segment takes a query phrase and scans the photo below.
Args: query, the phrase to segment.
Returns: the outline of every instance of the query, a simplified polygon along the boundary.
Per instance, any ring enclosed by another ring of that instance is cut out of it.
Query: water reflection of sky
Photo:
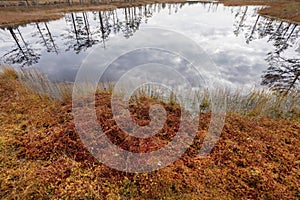
[[[65,18],[47,23],[49,33],[44,23],[39,23],[40,32],[35,24],[31,24],[18,28],[27,46],[23,44],[17,30],[13,29],[21,44],[22,48],[32,50],[36,59],[30,67],[37,67],[47,74],[53,80],[74,80],[77,71],[82,61],[90,52],[94,43],[109,49],[111,40],[121,35],[129,38],[121,45],[129,45],[135,42],[134,37],[130,37],[136,29],[142,29],[146,27],[156,27],[167,28],[183,34],[195,41],[210,57],[216,64],[224,81],[230,84],[243,87],[247,86],[260,85],[262,73],[269,67],[266,58],[267,53],[275,51],[274,41],[269,38],[273,35],[264,30],[277,29],[281,21],[270,21],[262,17],[257,20],[256,7],[226,7],[216,4],[206,4],[200,3],[190,5],[170,4],[151,6],[133,9],[121,9],[111,12],[101,12],[102,24],[99,22],[99,12],[67,14]],[[0,30],[0,49],[1,63],[11,64],[16,67],[20,65],[13,58],[21,55],[11,33],[7,30]],[[299,27],[297,27],[287,43],[291,45],[282,51],[282,55],[292,58],[299,58],[300,45],[299,38]],[[160,44],[160,38],[154,38]],[[287,35],[288,35],[292,28],[288,28]],[[84,24],[88,23],[88,31]],[[271,24],[269,29],[263,28]],[[171,44],[177,41],[167,41]],[[77,23],[74,27],[73,20]],[[4,55],[11,51],[11,54]],[[251,42],[246,43],[247,39]]]

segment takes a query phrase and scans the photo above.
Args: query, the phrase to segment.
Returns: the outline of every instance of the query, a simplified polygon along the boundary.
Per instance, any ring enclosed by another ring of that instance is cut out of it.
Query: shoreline
[[[59,19],[63,17],[65,13],[85,11],[105,11],[128,7],[141,6],[149,4],[162,3],[189,3],[188,1],[182,0],[155,0],[153,1],[147,1],[125,2],[115,2],[107,4],[82,4],[84,5],[78,4],[74,4],[70,6],[66,4],[60,5],[56,4],[44,6],[19,7],[0,8],[0,28],[4,28],[22,25],[25,25],[29,23],[38,22],[46,22]],[[18,13],[18,15],[15,14]]]
[[[237,0],[220,0],[219,2],[213,1],[202,1],[174,0],[155,0],[151,1],[146,1],[124,2],[117,2],[98,4],[83,4],[75,3],[71,5],[65,4],[55,4],[32,6],[15,6],[3,8],[0,8],[0,28],[4,28],[16,26],[23,25],[34,22],[45,22],[62,18],[65,13],[73,12],[86,11],[100,11],[113,10],[119,8],[139,6],[150,4],[161,3],[185,3],[208,2],[219,3],[225,6],[236,6],[263,5],[268,6],[259,10],[258,14],[264,16],[294,23],[300,24],[300,10],[297,10],[297,6],[300,7],[300,2],[292,1],[275,1],[275,2],[252,0],[245,1]]]
[[[270,0],[266,1],[258,0],[219,0],[219,3],[223,4],[225,6],[265,6],[265,7],[257,11],[259,15],[267,17],[297,24],[300,24],[300,2],[296,0],[276,0],[274,1]]]

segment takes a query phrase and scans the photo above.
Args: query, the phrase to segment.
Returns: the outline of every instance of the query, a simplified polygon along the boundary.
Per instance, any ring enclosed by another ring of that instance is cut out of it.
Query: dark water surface
[[[46,23],[32,23],[27,25],[12,28],[0,29],[0,63],[16,67],[31,68],[37,68],[46,73],[51,80],[58,81],[74,81],[77,72],[84,58],[96,47],[101,46],[104,51],[119,47],[110,45],[115,38],[122,37],[126,38],[120,46],[135,44],[134,34],[141,30],[150,27],[158,27],[176,31],[195,41],[208,55],[215,63],[220,72],[220,77],[223,82],[231,86],[244,87],[252,87],[262,85],[266,85],[272,88],[287,89],[292,87],[299,88],[300,64],[300,42],[299,38],[300,30],[299,25],[263,17],[257,14],[258,6],[228,7],[213,3],[180,3],[178,4],[157,4],[138,7],[117,9],[113,11],[67,13],[64,18]],[[128,56],[124,57],[132,60],[147,57],[145,51],[140,51],[137,58]],[[159,44],[161,38],[155,38]],[[170,40],[170,45],[175,42]],[[121,64],[127,61],[123,60]]]

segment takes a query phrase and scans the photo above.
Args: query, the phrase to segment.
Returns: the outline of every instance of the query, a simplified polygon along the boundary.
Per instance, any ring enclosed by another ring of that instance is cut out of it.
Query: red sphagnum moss
[[[59,102],[50,101],[46,96],[39,95],[22,84],[13,73],[8,71],[0,76],[0,173],[0,197],[4,199],[148,199],[300,199],[300,152],[299,121],[288,119],[275,119],[241,116],[228,114],[221,138],[208,156],[200,157],[198,153],[210,122],[210,114],[202,114],[199,121],[199,129],[193,144],[182,157],[172,164],[156,172],[137,174],[121,172],[111,169],[100,163],[90,155],[83,145],[75,129],[72,113],[71,101]],[[127,135],[115,125],[110,104],[110,93],[103,91],[96,94],[96,103],[97,117],[107,135],[115,144],[122,143],[122,149],[138,152],[148,152],[158,149],[172,139],[178,128],[178,121],[181,113],[178,105],[170,105],[166,103],[162,103],[167,112],[167,122],[161,132],[150,139],[136,139]],[[153,103],[161,103],[153,99],[142,97],[137,104],[132,102],[130,109],[133,118],[140,124],[146,124],[150,122],[148,110]]]

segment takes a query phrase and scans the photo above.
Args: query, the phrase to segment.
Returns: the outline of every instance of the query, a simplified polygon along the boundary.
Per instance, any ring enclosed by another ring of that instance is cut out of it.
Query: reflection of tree
[[[53,52],[58,54],[60,49],[65,48],[65,51],[71,51],[79,54],[96,44],[102,44],[105,48],[105,43],[111,34],[116,34],[121,33],[124,37],[129,38],[139,29],[142,22],[147,23],[147,20],[152,17],[154,13],[159,12],[163,9],[167,9],[171,15],[171,13],[175,13],[186,4],[192,4],[197,2],[191,2],[187,3],[168,4],[166,3],[158,4],[143,5],[135,7],[129,7],[121,9],[106,11],[92,12],[94,22],[88,17],[88,13],[84,12],[72,13],[66,14],[65,18],[67,25],[62,34],[63,42],[64,47],[59,47],[60,42],[57,37],[53,37],[47,23],[35,23],[36,30],[32,37],[37,37],[38,41],[34,44],[39,44],[40,46],[44,46],[47,52]],[[23,66],[37,63],[40,57],[33,50],[25,41],[18,28],[13,29],[9,28],[8,30],[17,46],[2,57],[4,63],[11,64],[18,63]],[[70,4],[74,2],[70,0],[64,0],[63,2]],[[77,3],[84,4],[87,2],[86,0],[81,0]],[[91,0],[90,3],[98,3],[101,1],[95,0]]]
[[[141,22],[141,16],[138,16],[136,10],[135,6],[134,8],[125,8],[124,11],[125,22],[121,24],[123,35],[124,33],[124,37],[128,38],[133,35],[134,32],[139,29],[139,26]],[[147,11],[147,7],[145,5],[145,17],[147,18],[150,13],[152,13],[152,7],[149,7]]]
[[[67,36],[68,39],[72,39],[65,43],[68,48],[65,50],[68,51],[72,48],[77,54],[91,47],[99,41],[97,39],[93,39],[93,35],[91,32],[89,23],[86,12],[82,12],[80,16],[76,13],[71,13],[70,16],[72,18],[66,18],[67,22],[71,22],[73,29]]]
[[[262,85],[267,85],[272,89],[277,90],[281,92],[288,92],[295,88],[298,89],[300,70],[300,59],[296,58],[288,58],[285,56],[283,56],[285,50],[294,44],[297,37],[297,32],[295,35],[295,31],[297,26],[296,24],[292,25],[289,23],[285,28],[282,21],[272,34],[271,32],[271,37],[269,38],[269,42],[272,41],[275,48],[274,52],[268,53],[266,60],[269,64],[269,68],[266,70],[262,76]],[[292,27],[289,33],[290,26]]]
[[[287,28],[286,29],[286,30],[284,29],[278,32],[277,33],[273,39],[275,41],[274,45],[276,48],[276,52],[279,53],[283,52],[285,50],[295,42],[296,37],[297,33],[295,35],[294,33],[296,29],[297,25],[298,24],[294,24],[293,27],[290,32],[287,36],[288,37],[285,37],[288,31],[290,26],[291,26],[291,23],[289,23]]]
[[[247,36],[246,41],[247,44],[250,44],[248,43],[254,39],[253,35],[256,29],[258,22],[260,18],[260,16],[257,16],[257,18],[253,27],[251,30],[251,33]]]
[[[289,22],[285,22],[263,17],[257,15],[255,22],[251,25],[247,25],[246,18],[247,7],[242,14],[240,14],[241,10],[239,12],[236,16],[236,18],[241,15],[240,19],[237,19],[234,32],[237,35],[239,35],[242,27],[248,27],[248,29],[245,33],[246,39],[246,44],[258,38],[268,37],[268,42],[273,44],[274,50],[268,53],[265,60],[267,61],[269,66],[262,76],[262,85],[266,85],[272,89],[277,90],[281,92],[288,92],[295,88],[298,89],[300,70],[300,59],[291,57],[289,58],[285,55],[285,51],[290,47],[294,45],[297,38],[300,30],[297,24],[293,24]]]
[[[235,35],[238,35],[239,34],[241,29],[243,26],[247,15],[246,15],[248,10],[248,6],[246,6],[244,12],[242,13],[240,21],[236,27],[236,29],[234,31]],[[239,16],[239,12],[235,17],[237,18]]]
[[[72,13],[66,16],[67,23],[71,24],[72,28],[67,36],[66,34],[67,43],[64,43],[68,46],[67,51],[71,49],[75,50],[76,53],[80,53],[81,51],[90,47],[95,44],[102,42],[104,45],[111,32],[118,33],[122,31],[126,38],[132,36],[135,31],[138,30],[140,24],[142,20],[142,14],[138,11],[142,11],[136,7],[130,8],[124,8],[123,16],[123,20],[117,15],[121,14],[116,11],[104,11],[94,12],[94,20],[100,21],[96,26],[96,30],[91,30],[86,13],[81,16],[75,13]]]
[[[108,36],[110,32],[108,27],[105,27],[103,22],[103,18],[100,10],[99,13],[99,19],[100,25],[101,37],[104,44],[105,40]]]
[[[40,28],[40,27],[39,23],[36,23],[37,28],[39,33],[48,52],[56,52],[54,53],[58,54],[57,48],[55,44],[54,40],[50,31],[48,27],[47,23],[44,23],[45,29]],[[46,33],[42,33],[45,31],[46,31]]]
[[[267,60],[269,63],[270,67],[265,72],[262,77],[263,78],[262,83],[262,85],[266,85],[270,87],[272,89],[277,90],[281,92],[288,92],[295,88],[298,89],[297,86],[299,84],[300,78],[300,59],[287,59],[283,57],[276,53],[270,53],[267,58]]]
[[[40,56],[39,54],[35,54],[34,52],[25,41],[19,29],[17,27],[17,33],[15,32],[13,28],[9,27],[8,30],[10,33],[17,46],[17,48],[15,48],[9,52],[5,54],[2,58],[6,64],[19,64],[22,66],[29,66],[38,62]],[[22,42],[21,44],[20,42],[20,38]],[[19,36],[19,37],[17,36],[18,34]]]

